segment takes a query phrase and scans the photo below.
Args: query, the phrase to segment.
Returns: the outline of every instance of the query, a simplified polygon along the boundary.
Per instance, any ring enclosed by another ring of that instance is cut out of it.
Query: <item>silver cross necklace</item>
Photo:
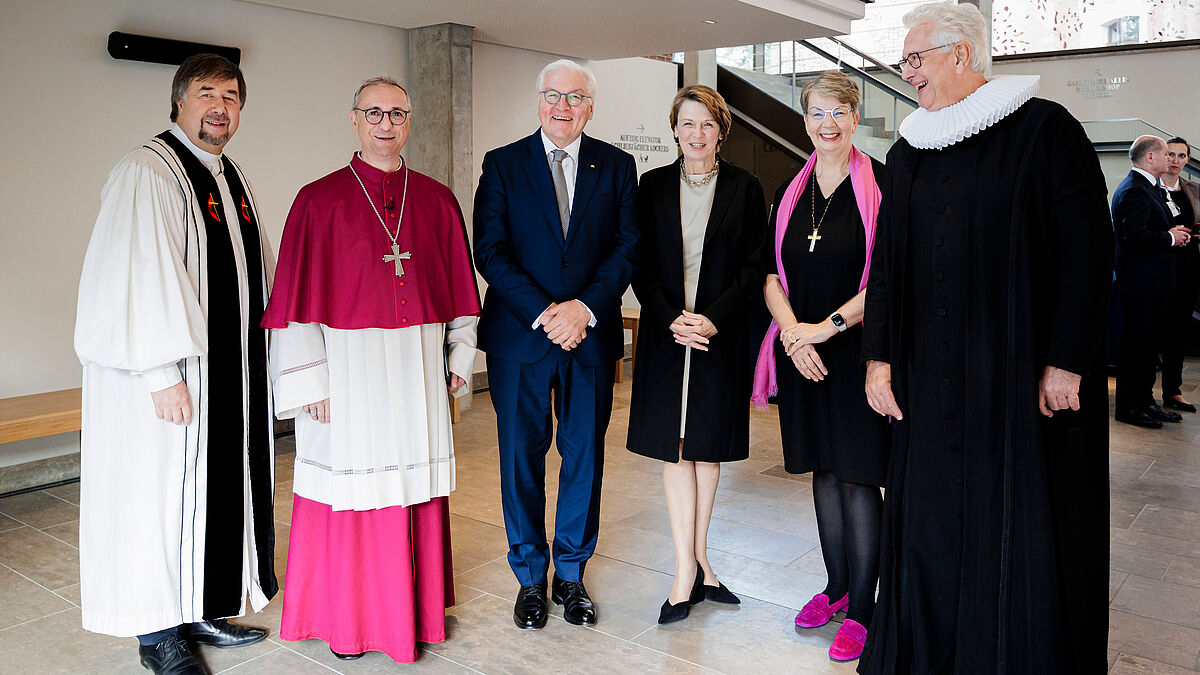
[[[351,163],[350,167],[352,172],[359,184],[367,200],[388,237],[391,243],[391,254],[382,256],[382,262],[394,264],[395,276],[400,277],[404,276],[403,260],[411,259],[411,252],[400,252],[397,240],[403,221],[405,211],[408,177],[408,170],[406,162],[401,157],[401,162],[404,169],[404,178],[400,213],[395,234],[389,229],[370,196],[361,178]]]

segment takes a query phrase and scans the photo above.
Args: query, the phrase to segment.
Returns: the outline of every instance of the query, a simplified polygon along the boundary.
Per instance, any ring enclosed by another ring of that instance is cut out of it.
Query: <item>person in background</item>
[[[1196,412],[1196,406],[1185,399],[1181,394],[1183,360],[1188,326],[1191,321],[1200,287],[1200,240],[1196,240],[1197,228],[1200,223],[1200,183],[1183,178],[1180,173],[1189,160],[1190,144],[1180,136],[1167,139],[1167,170],[1158,178],[1166,193],[1169,211],[1173,216],[1173,225],[1187,227],[1191,236],[1187,244],[1177,251],[1175,292],[1170,297],[1165,318],[1166,327],[1162,351],[1162,408],[1192,413]]]
[[[657,619],[662,625],[687,618],[690,605],[705,600],[737,605],[739,599],[717,580],[707,556],[707,537],[722,462],[745,459],[749,452],[749,399],[751,375],[746,355],[749,348],[747,308],[761,293],[763,274],[757,256],[763,237],[766,218],[763,191],[756,177],[720,158],[718,152],[733,123],[723,96],[708,86],[692,85],[677,92],[668,117],[682,155],[673,163],[644,173],[637,193],[641,248],[640,261],[632,284],[642,309],[632,393],[627,446],[632,452],[663,461],[663,483],[675,551],[675,580]]]

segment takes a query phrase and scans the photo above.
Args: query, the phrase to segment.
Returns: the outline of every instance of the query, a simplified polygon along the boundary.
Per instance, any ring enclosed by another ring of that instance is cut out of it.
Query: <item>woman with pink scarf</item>
[[[801,96],[807,132],[816,148],[799,174],[776,194],[763,257],[768,274],[763,291],[773,320],[759,352],[752,401],[760,408],[777,395],[785,468],[789,473],[811,473],[819,536],[828,579],[825,589],[811,599],[797,615],[794,624],[802,629],[823,626],[844,609],[846,613],[828,654],[836,661],[854,660],[861,654],[875,604],[882,505],[880,488],[884,483],[889,440],[887,422],[869,408],[863,391],[864,371],[859,358],[865,288],[880,201],[877,178],[885,168],[854,147],[851,138],[859,119],[860,94],[855,84],[839,71],[825,71],[803,88]]]

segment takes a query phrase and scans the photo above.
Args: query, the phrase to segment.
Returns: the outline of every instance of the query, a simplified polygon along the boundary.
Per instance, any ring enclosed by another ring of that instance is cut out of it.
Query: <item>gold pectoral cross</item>
[[[815,246],[818,240],[822,238],[818,233],[818,229],[813,229],[812,233],[806,237],[810,240],[810,245],[808,251],[811,252],[815,251]]]
[[[404,274],[404,269],[401,261],[411,259],[411,252],[400,252],[398,244],[391,244],[392,254],[383,256],[382,261],[386,263],[394,263],[396,276],[401,278]]]

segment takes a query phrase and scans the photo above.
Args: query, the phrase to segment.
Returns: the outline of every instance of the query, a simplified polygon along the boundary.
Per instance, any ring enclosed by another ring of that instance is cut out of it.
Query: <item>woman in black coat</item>
[[[728,135],[732,119],[721,95],[709,87],[694,85],[682,89],[674,99],[669,119],[683,155],[673,164],[647,172],[641,179],[638,194],[641,254],[632,286],[642,306],[627,447],[635,453],[663,461],[664,486],[676,555],[676,578],[659,616],[659,624],[685,619],[689,605],[705,599],[735,604],[739,600],[718,582],[707,559],[707,533],[722,462],[748,457],[751,374],[746,306],[760,295],[765,276],[757,254],[766,230],[765,198],[758,179],[716,156],[720,144]]]

